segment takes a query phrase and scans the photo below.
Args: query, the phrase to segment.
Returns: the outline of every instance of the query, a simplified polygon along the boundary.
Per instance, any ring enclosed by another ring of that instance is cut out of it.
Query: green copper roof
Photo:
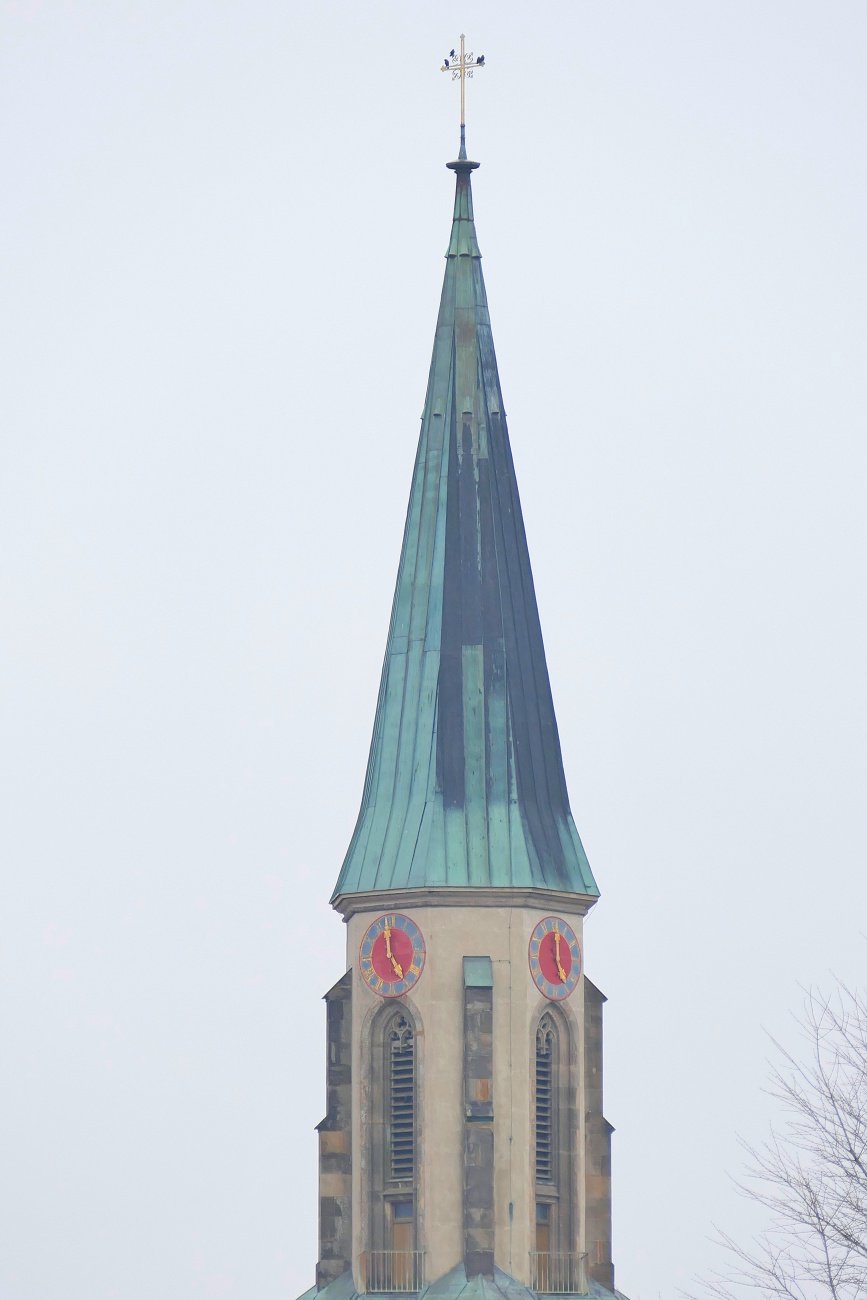
[[[570,811],[524,527],[509,442],[473,216],[470,163],[463,146],[457,163],[454,215],[428,385],[361,810],[333,897],[365,891],[446,886],[540,887],[595,896],[599,894]]]

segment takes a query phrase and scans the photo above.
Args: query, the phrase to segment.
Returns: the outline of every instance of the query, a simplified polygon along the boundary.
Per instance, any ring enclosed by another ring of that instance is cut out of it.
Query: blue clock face
[[[373,991],[383,997],[397,997],[409,991],[420,977],[425,962],[425,948],[423,936],[418,926],[407,916],[390,912],[374,921],[365,933],[360,950],[360,966],[362,977]]]
[[[546,997],[552,1000],[564,1000],[575,990],[581,975],[581,953],[578,939],[570,925],[560,917],[546,917],[537,924],[531,935],[528,952],[530,971],[535,984]]]

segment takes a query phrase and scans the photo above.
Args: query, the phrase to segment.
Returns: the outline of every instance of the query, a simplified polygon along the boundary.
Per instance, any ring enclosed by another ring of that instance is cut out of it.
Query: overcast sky
[[[605,1112],[613,1125],[617,1284],[634,1300],[667,1299],[713,1261],[712,1224],[743,1233],[758,1222],[726,1179],[741,1165],[737,1137],[760,1138],[773,1107],[763,1093],[769,1032],[790,1042],[800,987],[867,971],[865,855],[865,547],[867,6],[860,0],[620,0],[314,3],[288,0],[3,0],[0,66],[2,392],[2,815],[0,821],[2,964],[0,1300],[291,1300],[312,1283],[316,1249],[315,1125],[324,1114],[324,992],[344,971],[344,926],[327,905],[358,811],[449,231],[458,122],[457,88],[437,69],[462,30],[487,63],[467,92],[478,231],[574,814],[603,894],[586,927],[586,970],[607,994]]]

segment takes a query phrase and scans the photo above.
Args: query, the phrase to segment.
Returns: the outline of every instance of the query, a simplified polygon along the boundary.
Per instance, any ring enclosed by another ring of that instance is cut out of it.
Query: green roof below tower
[[[493,1277],[477,1276],[468,1279],[463,1263],[459,1264],[441,1278],[413,1294],[417,1300],[540,1300],[540,1293],[530,1289],[495,1267]],[[347,1271],[318,1292],[315,1286],[303,1293],[297,1300],[316,1300],[317,1295],[324,1300],[363,1300],[355,1288],[351,1272]],[[629,1300],[622,1292],[609,1290],[591,1278],[582,1296],[594,1300]],[[367,1294],[367,1300],[394,1300],[395,1292],[387,1296]],[[578,1300],[574,1297],[561,1293],[561,1300]]]
[[[448,165],[457,173],[454,218],[365,785],[358,822],[333,895],[439,887],[543,888],[594,897],[599,894],[571,815],[529,557],[501,393],[472,208],[471,171],[462,145],[460,159]]]

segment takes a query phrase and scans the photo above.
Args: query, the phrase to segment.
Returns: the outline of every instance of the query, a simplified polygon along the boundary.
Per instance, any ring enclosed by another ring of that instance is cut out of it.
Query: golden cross
[[[475,57],[472,52],[465,52],[465,36],[461,33],[460,40],[460,50],[459,55],[453,48],[445,60],[441,70],[452,73],[452,80],[460,79],[460,92],[461,126],[465,126],[465,83],[467,77],[472,77],[475,68],[484,66],[485,62],[484,56]]]

